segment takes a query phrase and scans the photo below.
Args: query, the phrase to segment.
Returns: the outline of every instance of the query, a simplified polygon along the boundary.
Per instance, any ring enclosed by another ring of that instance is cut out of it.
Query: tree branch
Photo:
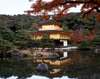
[[[69,3],[73,3],[82,4],[86,3],[85,4],[89,3],[93,3],[95,2],[88,0],[90,1],[71,1],[73,0],[67,1],[67,0],[64,2],[60,4],[63,5]]]

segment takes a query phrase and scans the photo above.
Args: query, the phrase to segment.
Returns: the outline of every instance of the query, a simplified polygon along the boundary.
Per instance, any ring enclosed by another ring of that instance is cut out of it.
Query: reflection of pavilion
[[[62,46],[67,46],[68,45],[68,41],[71,40],[71,34],[73,33],[69,32],[64,32],[62,26],[60,24],[47,22],[45,23],[43,23],[39,25],[38,30],[38,31],[33,33],[32,39],[35,40],[40,40],[46,38],[47,39],[54,40],[54,45],[55,43],[57,47],[59,45]]]

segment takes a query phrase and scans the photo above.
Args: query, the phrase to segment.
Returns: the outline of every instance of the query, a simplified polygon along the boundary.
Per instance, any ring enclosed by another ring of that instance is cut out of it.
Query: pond
[[[34,64],[32,60],[22,60],[10,59],[0,60],[0,79],[100,79],[100,55],[99,53],[95,53],[92,51],[68,51],[68,58],[71,58],[73,62],[74,63],[70,65],[66,65],[60,68],[60,67],[58,68],[62,70],[62,72],[56,75],[47,75],[49,74],[44,72],[44,74],[40,75],[42,74],[38,74],[38,72],[36,70],[37,64]],[[55,68],[56,69],[58,69],[57,65]]]

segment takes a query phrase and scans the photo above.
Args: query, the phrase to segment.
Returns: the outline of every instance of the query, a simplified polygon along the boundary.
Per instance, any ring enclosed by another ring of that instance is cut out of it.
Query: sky
[[[23,12],[29,10],[32,3],[33,2],[29,2],[29,0],[0,0],[0,14],[12,15],[23,14],[25,13]],[[80,7],[75,8],[77,9],[73,8],[68,12],[79,12],[80,11]],[[36,0],[32,0],[34,1]]]
[[[0,14],[14,15],[19,14],[23,14],[24,12],[25,11],[29,9],[30,9],[30,5],[33,3],[28,1],[30,0],[0,0]]]

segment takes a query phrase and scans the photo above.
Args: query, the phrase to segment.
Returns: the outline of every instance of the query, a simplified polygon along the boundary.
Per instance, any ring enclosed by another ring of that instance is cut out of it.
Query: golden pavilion
[[[68,41],[71,40],[71,34],[73,33],[69,32],[64,32],[62,26],[60,24],[56,23],[44,22],[46,23],[39,24],[38,29],[38,31],[37,32],[33,32],[32,35],[32,39],[35,40],[40,40],[46,38],[50,39],[51,40],[56,40],[60,42],[63,42],[63,45],[66,46],[67,46]]]

